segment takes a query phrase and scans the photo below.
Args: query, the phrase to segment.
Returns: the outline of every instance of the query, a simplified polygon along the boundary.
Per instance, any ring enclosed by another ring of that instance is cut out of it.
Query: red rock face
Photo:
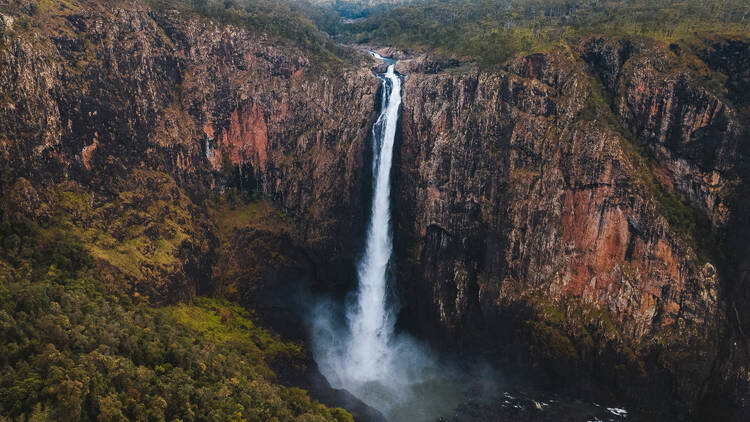
[[[242,112],[235,110],[230,114],[229,127],[219,134],[220,144],[219,148],[222,154],[227,154],[232,165],[240,165],[246,163],[252,164],[255,168],[264,169],[267,157],[268,134],[264,116],[258,105],[254,103],[248,112]],[[215,170],[220,170],[216,162],[211,162]]]
[[[94,138],[93,142],[89,145],[84,148],[81,154],[81,159],[83,163],[87,170],[91,170],[91,160],[92,156],[96,149],[98,145],[98,139]]]
[[[593,89],[585,68],[564,50],[548,54],[524,57],[509,65],[506,72],[484,73],[469,68],[462,72],[424,73],[426,57],[398,64],[405,77],[402,128],[403,141],[397,178],[400,189],[396,204],[399,226],[410,233],[399,243],[400,255],[412,257],[401,265],[399,278],[413,297],[413,323],[428,333],[459,348],[497,346],[498,350],[506,349],[504,344],[516,342],[525,320],[518,321],[519,309],[555,306],[570,317],[562,331],[572,339],[576,353],[583,354],[587,346],[575,342],[580,329],[604,321],[579,323],[571,308],[603,310],[616,329],[599,342],[596,373],[609,372],[605,349],[633,350],[647,372],[668,373],[661,382],[671,383],[689,406],[694,406],[702,392],[693,387],[716,375],[709,364],[690,367],[690,373],[681,372],[685,353],[695,361],[716,362],[724,317],[716,261],[701,262],[692,247],[660,214],[660,204],[643,180],[643,160],[624,147],[628,142],[607,120],[605,109],[592,119],[584,109]],[[686,137],[720,121],[721,106],[676,107],[664,101],[669,116],[677,114]],[[668,181],[664,190],[683,185],[668,161],[656,161],[647,180]],[[659,394],[646,388],[629,390],[620,383],[620,396]],[[656,109],[653,119],[658,120],[660,105],[649,104],[644,110]],[[649,353],[660,353],[660,363],[648,362]],[[656,89],[638,98],[659,98]],[[612,61],[623,67],[624,60]]]
[[[656,50],[650,56],[640,55],[633,58],[629,64],[627,74],[622,77],[623,94],[618,100],[620,118],[642,141],[650,146],[671,186],[685,195],[697,205],[706,210],[714,225],[723,226],[728,221],[727,207],[722,200],[722,192],[737,176],[737,165],[742,162],[742,140],[746,129],[740,122],[734,110],[706,88],[701,86],[701,82],[681,67],[677,59],[662,51]]]

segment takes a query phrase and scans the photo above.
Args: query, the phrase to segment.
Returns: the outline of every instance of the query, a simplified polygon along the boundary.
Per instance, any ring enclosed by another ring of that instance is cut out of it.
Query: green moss
[[[179,271],[183,263],[177,252],[185,245],[201,249],[207,248],[207,236],[204,222],[192,212],[195,206],[177,186],[172,178],[162,173],[139,170],[130,175],[135,182],[133,189],[125,189],[107,200],[95,200],[93,195],[78,188],[60,187],[57,193],[57,208],[52,222],[47,229],[51,232],[64,231],[79,239],[94,258],[107,263],[135,283],[160,285],[172,274]]]
[[[576,371],[587,370],[592,371],[592,375],[599,376],[600,371],[613,368],[599,367],[598,358],[609,352],[602,362],[614,362],[618,365],[622,365],[626,374],[646,377],[645,364],[621,334],[608,311],[592,305],[582,304],[578,298],[567,298],[558,303],[554,303],[542,296],[527,297],[527,304],[531,311],[531,317],[524,322],[522,335],[528,345],[529,356],[536,367],[544,368],[550,375],[566,378]]]
[[[89,64],[93,63],[97,60],[96,49],[93,43],[88,39],[84,39],[84,44],[82,52],[78,54],[78,58],[73,65],[73,71],[79,72],[83,71]],[[80,37],[84,37],[87,35],[84,33],[77,35]]]
[[[273,372],[268,368],[267,363],[279,359],[283,359],[291,364],[300,365],[304,358],[301,346],[294,343],[284,342],[267,330],[259,327],[252,322],[250,315],[245,309],[236,304],[220,299],[196,298],[192,304],[181,304],[160,309],[164,321],[177,325],[210,343],[230,346],[235,350],[241,351],[248,360],[248,364],[254,365],[256,372],[261,373],[267,377],[274,377]]]
[[[645,187],[657,205],[657,212],[665,217],[673,234],[692,247],[700,264],[713,259],[720,259],[724,256],[723,245],[714,232],[710,221],[705,211],[696,206],[659,182],[654,171],[656,164],[649,150],[624,137],[620,137],[622,147],[629,157],[634,166],[637,179]]]
[[[75,192],[73,191],[59,190],[57,193],[57,205],[63,213],[69,213],[69,215],[75,218],[85,218],[91,215],[92,211],[92,195],[82,191]]]
[[[66,12],[73,13],[81,10],[76,1],[71,0],[31,0],[29,8],[36,14],[44,14],[52,12]]]
[[[252,199],[246,198],[236,192],[230,191],[217,201],[209,210],[209,216],[216,228],[215,233],[221,245],[218,249],[217,263],[214,268],[214,273],[219,281],[220,291],[228,297],[236,297],[242,284],[244,291],[252,291],[265,275],[281,268],[296,265],[294,258],[290,256],[289,241],[291,234],[290,220],[282,209],[265,199]]]
[[[609,312],[591,305],[583,304],[576,300],[567,301],[561,304],[557,304],[541,299],[533,300],[533,306],[535,310],[535,318],[542,321],[564,330],[575,337],[583,337],[595,335],[597,337],[611,339],[619,336],[618,331]]]
[[[578,354],[571,340],[565,333],[565,332],[554,326],[542,321],[526,321],[526,329],[528,330],[530,339],[529,348],[531,356],[534,362],[538,363],[543,362],[552,362],[560,360],[567,362],[573,362],[578,359]]]
[[[226,203],[221,204],[214,212],[215,220],[214,220],[222,231],[231,231],[235,229],[246,227],[257,224],[259,220],[272,216],[276,206],[266,200],[256,200],[244,204],[236,205],[230,205]]]

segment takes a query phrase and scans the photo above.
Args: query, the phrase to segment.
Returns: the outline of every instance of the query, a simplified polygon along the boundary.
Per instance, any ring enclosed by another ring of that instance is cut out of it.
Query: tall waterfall
[[[431,353],[408,335],[394,333],[395,318],[393,305],[388,303],[388,270],[392,252],[392,230],[390,218],[390,177],[394,144],[401,102],[401,80],[395,71],[395,61],[373,54],[376,58],[384,60],[388,64],[387,71],[380,75],[382,94],[381,112],[373,128],[372,202],[370,219],[368,223],[365,250],[358,266],[358,290],[354,299],[346,308],[346,322],[341,322],[341,308],[331,301],[318,301],[313,312],[313,352],[321,372],[333,387],[346,389],[364,402],[380,411],[391,421],[430,421],[455,407],[457,394],[452,384],[440,380],[444,371],[437,367]]]
[[[349,326],[351,334],[347,347],[349,370],[348,375],[357,381],[364,382],[375,380],[390,366],[390,352],[389,345],[393,332],[393,318],[387,302],[387,271],[392,251],[392,242],[390,218],[390,176],[394,142],[401,101],[401,82],[394,70],[395,65],[391,62],[382,77],[383,101],[381,113],[373,128],[373,190],[371,215],[368,227],[365,253],[358,267],[359,288],[356,306],[352,307],[348,313]]]

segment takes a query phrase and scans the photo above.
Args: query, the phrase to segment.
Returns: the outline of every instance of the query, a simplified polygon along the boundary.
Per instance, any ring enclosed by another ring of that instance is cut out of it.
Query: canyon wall
[[[728,405],[717,397],[742,402],[748,393],[746,366],[725,363],[746,355],[747,343],[734,309],[746,309],[732,297],[743,260],[724,246],[748,231],[734,220],[747,220],[741,192],[747,180],[741,172],[747,164],[747,128],[740,105],[722,97],[721,78],[706,63],[648,43],[593,38],[574,50],[560,49],[515,59],[503,70],[488,72],[466,65],[420,57],[398,63],[405,78],[400,163],[397,173],[397,200],[399,283],[408,300],[403,319],[439,344],[455,349],[489,352],[499,361],[525,359],[553,378],[574,379],[573,374],[589,373],[597,388],[578,378],[574,387],[599,391],[601,384],[647,408],[674,406],[671,411],[686,414],[706,404],[713,412]]]
[[[293,243],[305,249],[299,266],[332,284],[349,282],[346,268],[352,268],[364,223],[362,182],[367,141],[376,109],[377,77],[365,66],[355,66],[337,59],[312,61],[299,48],[249,29],[218,25],[207,19],[182,15],[176,11],[157,12],[137,5],[109,8],[97,2],[73,2],[41,11],[33,23],[19,24],[12,15],[3,15],[3,42],[0,51],[0,82],[4,107],[0,107],[0,143],[6,195],[17,177],[28,179],[43,203],[54,205],[61,190],[94,191],[91,206],[97,211],[137,185],[136,169],[168,175],[152,189],[170,178],[187,197],[190,215],[199,227],[177,245],[201,255],[216,245],[213,223],[206,215],[207,206],[228,187],[239,188],[273,200],[291,222]],[[150,262],[154,271],[188,283],[208,293],[222,288],[212,274],[210,257],[197,272],[184,266]],[[184,283],[172,289],[167,282],[154,291],[145,275],[131,282],[132,288],[166,303],[190,296]],[[29,217],[40,222],[51,217],[35,206],[27,209]],[[356,62],[367,59],[363,53],[354,53],[345,59]],[[152,199],[145,188],[139,206]],[[166,200],[173,200],[181,194],[175,189]],[[89,224],[80,216],[75,224]]]
[[[397,285],[402,294],[402,322],[444,350],[481,354],[498,365],[521,363],[552,383],[574,381],[581,390],[624,398],[634,406],[685,415],[720,409],[738,418],[746,411],[749,387],[746,329],[750,326],[748,179],[748,42],[717,38],[696,46],[656,44],[644,41],[592,38],[572,47],[518,57],[501,69],[483,70],[470,63],[421,57],[401,60],[396,68],[404,77],[404,100],[397,143],[393,193]],[[2,14],[0,61],[0,137],[3,213],[47,225],[59,224],[89,243],[102,275],[115,290],[164,303],[190,299],[195,293],[227,295],[253,307],[290,278],[309,277],[334,292],[350,289],[366,220],[369,136],[377,109],[378,81],[361,51],[343,59],[316,57],[286,41],[174,11],[155,11],[139,6],[107,8],[95,2],[71,1],[46,11],[34,22],[18,23],[19,16]]]

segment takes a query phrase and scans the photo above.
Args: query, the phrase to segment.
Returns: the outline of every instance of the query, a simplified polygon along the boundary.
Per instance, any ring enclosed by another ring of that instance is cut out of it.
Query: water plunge
[[[337,318],[335,306],[328,302],[318,302],[313,314],[313,351],[322,373],[334,387],[346,389],[369,405],[379,410],[391,421],[406,420],[412,421],[429,420],[451,411],[457,402],[458,393],[450,382],[445,381],[444,375],[429,351],[409,336],[395,333],[394,329],[396,309],[388,300],[388,270],[392,252],[392,239],[390,215],[390,177],[394,143],[401,102],[401,79],[395,71],[395,61],[373,54],[376,58],[384,60],[388,65],[387,71],[379,76],[383,94],[380,114],[373,128],[373,187],[372,206],[366,239],[365,252],[358,265],[358,289],[356,297],[346,308],[346,321]]]
[[[393,147],[399,110],[401,101],[401,81],[394,71],[394,65],[390,64],[383,78],[384,99],[385,105],[373,130],[373,192],[372,211],[368,230],[365,254],[358,267],[359,288],[357,304],[348,310],[349,327],[351,334],[347,347],[347,376],[358,382],[365,382],[376,379],[384,368],[388,368],[393,357],[388,344],[393,334],[393,317],[388,307],[387,298],[387,271],[392,251],[392,242],[390,222],[390,176]]]

